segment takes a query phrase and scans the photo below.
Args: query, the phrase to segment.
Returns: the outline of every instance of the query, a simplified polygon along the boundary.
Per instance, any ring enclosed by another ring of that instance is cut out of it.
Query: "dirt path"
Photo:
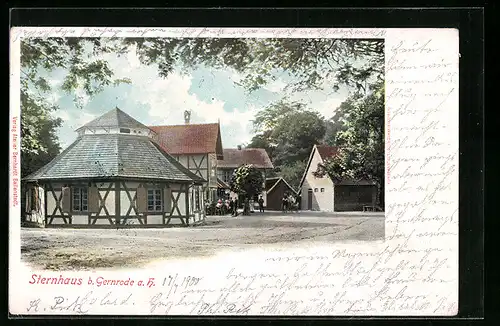
[[[186,228],[147,229],[37,229],[23,228],[21,232],[21,252],[23,261],[37,268],[55,270],[81,270],[120,267],[138,267],[156,260],[174,258],[212,255],[221,249],[242,250],[258,246],[287,246],[318,241],[335,243],[341,241],[370,241],[384,239],[384,217],[379,214],[370,216],[357,214],[350,215],[319,213],[282,215],[275,213],[266,213],[261,215],[254,214],[250,216],[234,218],[228,217],[208,217],[206,225]]]

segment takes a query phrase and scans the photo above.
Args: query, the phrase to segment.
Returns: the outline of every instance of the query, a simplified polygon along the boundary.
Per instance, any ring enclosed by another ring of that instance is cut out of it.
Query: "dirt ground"
[[[314,242],[331,243],[350,241],[371,241],[384,239],[384,213],[337,213],[305,212],[286,214],[279,212],[267,212],[235,217],[223,216],[208,216],[205,225],[190,227],[181,227],[146,229],[115,229],[21,228],[21,255],[24,262],[38,269],[59,270],[86,270],[107,269],[117,267],[139,267],[154,261],[185,257],[213,255],[220,249],[243,250],[263,246],[286,246],[303,245]]]

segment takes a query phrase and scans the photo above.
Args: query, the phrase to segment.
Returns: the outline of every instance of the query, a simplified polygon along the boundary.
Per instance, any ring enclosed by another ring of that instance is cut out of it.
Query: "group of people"
[[[235,196],[234,200],[233,198],[229,198],[223,201],[220,197],[215,205],[216,209],[216,214],[217,212],[221,215],[223,215],[227,212],[231,212],[231,216],[238,216],[238,212],[237,210],[238,204],[238,200]]]
[[[229,197],[224,200],[219,198],[215,205],[215,215],[224,215],[231,212],[231,216],[238,216],[238,198]],[[286,213],[289,212],[298,211],[298,207],[297,200],[292,194],[285,193],[282,199],[282,212]],[[253,212],[253,202],[246,199],[244,205],[244,215]],[[263,213],[265,211],[264,204],[264,200],[261,194],[257,200],[259,208],[259,212]]]
[[[282,209],[283,213],[291,212],[294,211],[298,211],[298,205],[295,197],[291,194],[284,193],[282,200]]]

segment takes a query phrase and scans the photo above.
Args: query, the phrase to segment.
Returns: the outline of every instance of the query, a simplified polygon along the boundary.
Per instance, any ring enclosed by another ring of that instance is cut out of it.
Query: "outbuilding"
[[[297,198],[297,192],[290,186],[286,180],[281,177],[274,177],[266,179],[266,193],[267,201],[266,210],[282,210],[282,200],[283,196],[287,195],[291,195]]]
[[[312,150],[304,173],[300,184],[301,210],[324,211],[362,211],[366,209],[376,210],[377,187],[375,183],[368,180],[343,180],[340,182],[335,182],[327,175],[320,177],[315,176],[313,172],[318,169],[318,165],[323,163],[337,154],[339,148],[325,145],[315,145]]]

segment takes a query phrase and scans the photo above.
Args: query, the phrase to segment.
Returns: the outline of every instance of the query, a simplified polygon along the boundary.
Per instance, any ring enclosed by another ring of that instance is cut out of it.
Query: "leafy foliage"
[[[285,179],[293,187],[298,187],[308,158],[314,144],[321,143],[325,137],[326,125],[324,119],[316,112],[306,108],[304,104],[296,102],[288,103],[282,100],[269,106],[257,114],[254,123],[254,128],[262,131],[255,136],[247,147],[260,148],[265,148],[275,167],[275,173]]]
[[[333,179],[338,181],[346,179],[363,180],[368,180],[377,184],[379,188],[379,196],[378,203],[383,206],[384,168],[384,87],[381,82],[372,86],[368,94],[357,93],[342,103],[340,110],[344,113],[342,119],[345,129],[341,131],[337,134],[336,141],[340,147],[339,154],[320,165],[315,173],[318,177],[327,174]]]
[[[231,68],[245,77],[238,83],[251,92],[269,83],[285,72],[296,77],[295,81],[286,86],[286,90],[294,92],[309,89],[324,89],[326,80],[328,88],[338,89],[341,84],[358,89],[365,89],[367,80],[382,78],[384,70],[384,45],[383,40],[331,39],[297,39],[287,38],[283,39],[205,38],[172,38],[168,39],[150,38],[124,38],[122,51],[126,51],[133,45],[142,63],[158,65],[160,76],[167,76],[178,67],[185,72],[198,66],[203,65],[215,68]]]
[[[299,186],[301,180],[305,170],[307,166],[307,160],[303,160],[299,161],[290,162],[285,164],[280,167],[280,176],[284,178],[290,185],[292,187],[296,190]]]
[[[97,38],[24,38],[21,43],[21,121],[21,151],[23,160],[22,171],[23,176],[32,172],[44,165],[60,152],[60,147],[55,133],[62,121],[52,115],[59,108],[48,100],[50,94],[58,90],[71,94],[76,94],[78,90],[82,90],[86,94],[91,96],[101,91],[107,86],[129,81],[125,79],[117,80],[112,79],[113,74],[106,61],[100,57],[104,54],[114,51],[119,42],[113,46],[113,42]],[[53,89],[49,80],[50,74],[56,71],[64,73],[62,83],[58,89]],[[75,104],[79,104],[79,98],[75,95]]]
[[[243,165],[236,169],[231,178],[230,183],[230,190],[234,192],[247,198],[251,198],[260,193],[261,193],[263,186],[263,182],[264,182],[262,174],[258,169],[251,165]]]
[[[347,87],[355,94],[346,101],[332,118],[326,121],[320,116],[300,103],[291,103],[284,100],[274,103],[255,117],[254,126],[258,133],[247,147],[265,147],[277,168],[275,172],[285,177],[293,185],[301,176],[300,166],[304,165],[314,144],[323,142],[343,147],[342,160],[324,166],[325,172],[339,177],[352,176],[381,180],[380,158],[383,154],[383,106],[383,87],[378,87],[374,92],[373,85],[383,85],[384,63],[384,40],[334,39],[300,39],[162,38],[128,38],[124,39],[80,38],[25,38],[21,45],[21,65],[22,153],[27,157],[47,153],[47,160],[59,150],[54,135],[60,122],[51,115],[58,108],[47,101],[47,95],[54,90],[45,76],[54,71],[63,71],[64,75],[60,90],[75,94],[80,90],[91,96],[107,87],[130,80],[115,80],[104,55],[110,52],[119,56],[135,50],[142,64],[158,66],[159,77],[168,77],[173,71],[187,73],[200,66],[216,68],[233,69],[244,77],[238,83],[250,93],[284,75],[293,77],[284,89],[284,93],[318,89],[336,91],[341,86]],[[244,187],[234,186],[241,191],[251,191]],[[44,128],[46,136],[41,135]]]

